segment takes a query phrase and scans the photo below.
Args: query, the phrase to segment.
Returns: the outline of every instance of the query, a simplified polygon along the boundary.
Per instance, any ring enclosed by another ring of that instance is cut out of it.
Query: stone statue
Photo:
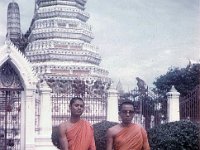
[[[143,81],[145,80],[140,79],[142,78],[136,77],[137,82],[138,90],[141,94],[145,94],[145,93],[147,90],[147,86],[145,82]]]

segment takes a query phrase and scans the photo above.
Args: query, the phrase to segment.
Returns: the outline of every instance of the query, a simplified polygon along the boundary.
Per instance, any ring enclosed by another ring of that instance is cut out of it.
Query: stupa
[[[34,16],[31,23],[29,36],[28,39],[28,44],[25,50],[25,55],[32,65],[35,73],[37,74],[41,81],[46,81],[53,91],[54,95],[52,99],[54,112],[60,115],[53,115],[58,120],[57,124],[63,119],[60,114],[66,118],[68,105],[70,97],[79,96],[84,98],[86,102],[86,112],[85,117],[94,123],[106,119],[106,104],[107,90],[109,87],[111,79],[108,76],[108,71],[100,67],[101,57],[98,52],[98,48],[91,43],[94,37],[91,26],[86,23],[89,18],[89,14],[85,10],[86,0],[35,0],[35,7]],[[65,100],[62,98],[64,93]]]

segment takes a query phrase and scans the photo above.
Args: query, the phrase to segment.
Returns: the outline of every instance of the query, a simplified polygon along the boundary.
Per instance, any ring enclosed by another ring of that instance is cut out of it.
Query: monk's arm
[[[66,135],[65,131],[66,133],[66,128],[64,124],[61,124],[59,127],[59,135],[60,133],[59,140],[61,148],[61,150],[68,150],[68,141]]]
[[[108,129],[106,134],[107,140],[106,144],[107,142],[106,146],[106,150],[112,150],[113,146],[113,139],[112,130],[110,129]]]
[[[143,143],[143,149],[141,150],[150,150],[150,148],[147,135],[146,131],[143,127],[141,130],[142,131]]]

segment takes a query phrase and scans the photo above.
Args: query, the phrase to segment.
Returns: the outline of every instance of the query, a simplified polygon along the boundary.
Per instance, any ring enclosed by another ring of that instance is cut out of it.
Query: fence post
[[[118,97],[119,97],[118,93],[119,95],[118,91],[111,86],[111,87],[108,91],[107,107],[107,121],[118,122],[119,122],[118,115]]]
[[[56,149],[53,145],[51,141],[52,125],[52,109],[51,94],[51,90],[45,81],[44,80],[41,84],[40,82],[40,119],[39,123],[40,131],[38,136],[37,134],[36,141],[36,150],[54,150]]]
[[[167,94],[167,108],[168,122],[179,121],[180,119],[179,104],[179,99],[180,93],[178,92],[177,91],[173,85],[171,89]]]
[[[35,98],[34,100],[35,96],[35,89],[33,89],[29,88],[31,89],[26,89],[24,94],[25,98],[24,101],[25,103],[23,107],[25,107],[25,113],[22,115],[26,118],[23,118],[25,122],[24,123],[24,129],[20,129],[25,131],[22,132],[24,132],[25,142],[25,148],[23,149],[28,150],[35,150],[35,142],[34,137],[35,133],[34,135],[35,127]]]

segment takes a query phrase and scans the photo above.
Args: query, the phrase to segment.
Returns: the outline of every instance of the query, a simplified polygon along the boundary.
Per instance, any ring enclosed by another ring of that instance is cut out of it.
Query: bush
[[[150,146],[152,150],[198,150],[199,148],[199,128],[197,124],[190,122],[192,121],[188,121],[184,120],[186,121],[181,121],[173,122],[161,125],[153,128],[148,131],[148,134]]]
[[[60,148],[59,135],[59,127],[58,126],[54,126],[52,129],[52,133],[51,138],[53,145],[57,147],[59,150]]]
[[[200,149],[199,142],[199,135],[200,133],[198,124],[194,123],[193,122],[184,120],[186,121],[180,121],[163,124],[159,126],[153,128],[147,131],[148,135],[149,142],[151,149],[152,150],[198,150]],[[105,150],[106,148],[106,133],[107,129],[117,124],[118,123],[106,121],[102,121],[102,122],[94,124],[93,126],[94,128],[94,132],[95,142],[97,150]],[[59,139],[59,135],[58,126],[52,128],[52,142],[59,150],[60,148]]]
[[[105,150],[106,148],[106,133],[107,129],[117,124],[118,123],[106,121],[102,121],[102,122],[94,124],[93,126],[94,128],[94,133],[96,148],[96,150]]]

